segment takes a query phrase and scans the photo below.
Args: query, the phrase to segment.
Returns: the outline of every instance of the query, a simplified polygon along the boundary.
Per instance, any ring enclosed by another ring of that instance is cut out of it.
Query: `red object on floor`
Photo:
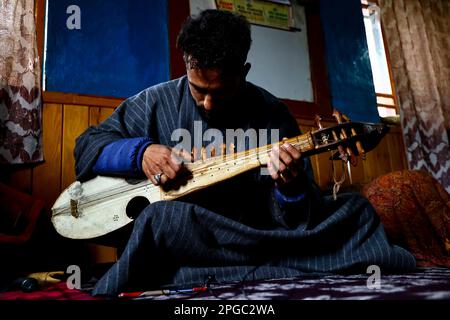
[[[88,292],[84,292],[80,290],[68,288],[66,282],[63,281],[56,284],[46,287],[45,287],[40,290],[28,293],[24,292],[20,290],[16,291],[0,292],[0,300],[103,300],[102,298],[96,297],[91,296]]]
[[[38,198],[19,191],[0,183],[0,244],[16,245],[25,243],[30,239],[39,216],[44,208],[44,201]]]

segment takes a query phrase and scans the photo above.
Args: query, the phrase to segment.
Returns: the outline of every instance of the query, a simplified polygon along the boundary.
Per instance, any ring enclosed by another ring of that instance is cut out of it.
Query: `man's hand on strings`
[[[303,166],[303,161],[301,158],[301,152],[296,149],[289,143],[285,143],[279,147],[275,145],[269,154],[270,160],[268,163],[268,170],[273,180],[275,180],[279,188],[288,192],[298,184],[298,180],[304,177]]]
[[[192,158],[191,154],[183,150],[177,150],[164,145],[152,144],[144,151],[142,162],[142,169],[145,175],[151,180],[154,185],[165,185],[177,178],[184,169],[183,160],[186,161],[191,162]]]

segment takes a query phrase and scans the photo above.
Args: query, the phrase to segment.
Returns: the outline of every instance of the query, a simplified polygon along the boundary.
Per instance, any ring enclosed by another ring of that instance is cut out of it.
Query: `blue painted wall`
[[[169,57],[167,0],[135,0],[131,1],[115,0],[48,0],[48,21],[45,72],[46,90],[51,91],[121,97],[129,97],[149,86],[160,82],[169,80]],[[81,10],[81,30],[69,30],[66,26],[66,22],[70,14],[65,13],[69,5],[78,5]]]
[[[329,0],[320,0],[320,12],[325,41],[327,68],[333,106],[348,116],[353,121],[379,122],[380,120],[377,109],[376,98],[365,32],[360,0],[347,0],[343,1]]]

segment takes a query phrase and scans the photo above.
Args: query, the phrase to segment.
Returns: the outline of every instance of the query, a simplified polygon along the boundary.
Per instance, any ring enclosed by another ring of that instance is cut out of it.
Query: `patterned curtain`
[[[40,161],[43,159],[41,143],[41,110],[40,87],[40,69],[36,41],[36,31],[34,13],[34,0],[0,0],[0,7],[0,139],[0,163],[27,163]]]
[[[450,34],[449,30],[450,0],[380,0],[379,2],[385,34],[389,48],[393,72],[400,104],[400,111],[405,142],[407,149],[407,157],[410,169],[424,169],[431,173],[443,186],[450,194],[450,155],[449,142],[450,120]]]

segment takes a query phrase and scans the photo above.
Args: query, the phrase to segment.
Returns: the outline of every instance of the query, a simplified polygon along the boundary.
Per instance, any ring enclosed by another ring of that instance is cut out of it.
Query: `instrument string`
[[[289,143],[295,148],[301,151],[309,150],[313,147],[307,137],[307,133],[287,140],[257,148],[236,153],[227,154],[226,156],[221,155],[204,160],[199,160],[188,165],[194,179],[198,178],[208,173],[212,175],[216,172],[230,166],[240,166],[246,163],[254,163],[258,165],[266,164],[269,152],[276,146],[279,146],[285,143]],[[98,201],[102,201],[107,198],[134,191],[138,192],[141,189],[147,189],[146,192],[152,194],[161,192],[160,188],[152,184],[150,180],[145,180],[137,184],[130,184],[109,188],[107,192],[88,195],[80,199],[79,206],[80,209]],[[70,205],[59,208],[55,208],[55,214],[62,213],[66,211],[70,211]]]

